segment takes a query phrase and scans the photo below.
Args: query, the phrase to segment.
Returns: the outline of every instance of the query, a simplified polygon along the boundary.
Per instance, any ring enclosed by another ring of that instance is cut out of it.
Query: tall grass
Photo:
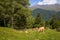
[[[44,33],[42,32],[32,31],[32,29],[28,29],[24,31],[25,30],[20,30],[20,31],[9,28],[6,28],[0,27],[0,40],[60,40],[60,32],[54,31],[56,30],[45,29]],[[29,33],[24,32],[27,31]]]

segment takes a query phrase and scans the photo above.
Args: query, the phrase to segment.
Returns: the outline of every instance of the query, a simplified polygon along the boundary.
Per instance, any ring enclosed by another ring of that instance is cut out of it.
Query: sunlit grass
[[[42,32],[32,31],[32,29],[22,30],[20,30],[20,31],[9,28],[6,28],[0,27],[0,40],[60,40],[60,32],[58,32],[54,30],[49,29],[45,29],[44,33]],[[24,32],[27,31],[29,33]]]

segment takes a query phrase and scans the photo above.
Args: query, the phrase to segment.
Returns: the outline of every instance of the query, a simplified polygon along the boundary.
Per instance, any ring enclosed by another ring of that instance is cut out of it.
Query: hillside
[[[50,5],[41,5],[35,4],[37,5],[34,5],[30,7],[29,8],[33,10],[39,8],[40,9],[49,10],[60,11],[60,4]]]
[[[32,14],[35,18],[37,16],[35,15],[39,12],[40,12],[43,20],[49,20],[47,19],[51,18],[52,15],[60,16],[60,11],[56,11],[50,10],[46,10],[38,8],[34,10],[32,10]]]
[[[39,11],[41,14],[42,18],[44,21],[49,19],[50,17],[51,19],[51,16],[56,14],[56,16],[60,16],[60,4],[48,5],[40,5],[36,4],[34,5],[30,7],[28,7],[32,10],[32,14],[35,18],[36,16],[36,15]]]
[[[43,34],[42,32],[38,33],[37,31],[32,31],[31,29],[27,29],[28,33],[24,33],[26,32],[23,30],[18,31],[13,29],[0,27],[0,40],[60,40],[60,32],[54,31],[56,30],[45,29],[45,32]]]

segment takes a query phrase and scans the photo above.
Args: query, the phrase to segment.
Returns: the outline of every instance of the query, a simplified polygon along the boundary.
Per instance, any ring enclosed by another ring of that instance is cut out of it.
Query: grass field
[[[32,31],[32,29],[29,29],[25,30],[29,32],[27,34],[24,30],[20,30],[20,31],[9,28],[6,28],[0,27],[0,40],[60,40],[60,32],[58,32],[54,30],[49,29],[45,29],[44,33],[42,32],[40,32],[40,33],[36,31]]]

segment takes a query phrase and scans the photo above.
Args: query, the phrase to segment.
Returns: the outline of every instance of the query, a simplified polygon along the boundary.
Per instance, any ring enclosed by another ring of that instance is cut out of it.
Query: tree
[[[56,26],[56,30],[59,31],[60,31],[60,17],[58,15],[58,19],[55,24]]]
[[[37,13],[37,15],[35,19],[35,21],[33,25],[33,27],[38,27],[43,25],[42,22],[42,18],[40,14],[41,13]]]
[[[50,21],[50,23],[51,29],[55,29],[56,28],[55,24],[57,19],[56,20],[56,15],[52,15],[52,17]]]
[[[48,28],[50,27],[49,20],[45,21],[45,28],[49,27]]]
[[[3,23],[3,20],[4,20],[4,24],[5,24],[5,26],[7,26],[13,28],[17,27],[20,28],[20,27],[24,27],[25,28],[28,23],[27,21],[28,19],[27,19],[28,17],[31,16],[31,11],[28,8],[24,7],[30,3],[28,3],[28,0],[4,0],[4,1],[0,0],[0,6],[2,6],[0,8],[1,9],[0,11],[1,11],[1,16],[0,16],[0,19],[2,20],[1,23]],[[1,8],[2,7],[2,8]],[[4,15],[4,16],[3,15]],[[19,23],[18,23],[19,22]],[[27,23],[27,24],[26,23]],[[23,26],[24,25],[24,26]]]
[[[29,5],[29,0],[14,0],[18,2],[16,3],[22,4],[24,6]]]
[[[33,26],[34,21],[34,17],[31,15],[27,17],[27,28],[32,28]]]
[[[59,17],[58,17],[55,15],[53,15],[49,23],[51,27],[51,29],[58,29],[60,25]]]
[[[13,28],[18,29],[31,28],[33,23],[34,23],[34,17],[32,17],[31,13],[32,11],[25,6],[29,5],[29,1],[28,3],[29,0],[3,0],[5,1],[0,0],[0,10],[1,8],[0,12],[1,10],[0,14],[1,12],[0,18],[0,20],[1,18],[0,23],[1,21],[0,26],[3,24],[5,24],[2,26],[6,27],[4,26],[9,27]],[[2,23],[2,24],[1,25],[1,23]]]

